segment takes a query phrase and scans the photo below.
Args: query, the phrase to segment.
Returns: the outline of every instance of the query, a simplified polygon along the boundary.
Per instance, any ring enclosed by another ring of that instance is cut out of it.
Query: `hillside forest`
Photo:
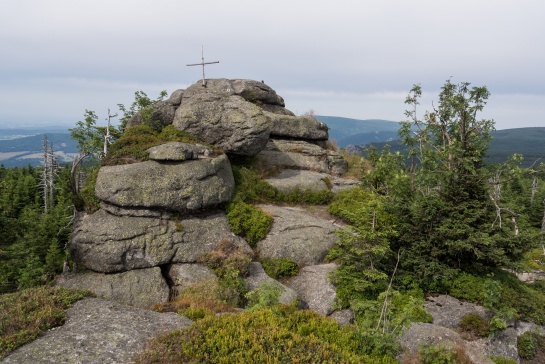
[[[525,156],[516,153],[502,163],[485,163],[495,122],[478,118],[490,95],[486,87],[473,87],[468,83],[453,84],[449,79],[441,89],[437,105],[430,110],[420,110],[421,87],[415,84],[407,96],[406,120],[400,124],[399,139],[407,153],[394,152],[386,146],[380,151],[371,147],[364,158],[357,155],[343,154],[349,163],[349,176],[362,182],[356,188],[302,203],[327,205],[328,211],[348,224],[348,228],[339,232],[339,244],[330,251],[327,260],[336,262],[339,267],[330,278],[336,284],[338,308],[350,308],[355,312],[360,346],[352,349],[363,355],[396,357],[396,338],[408,322],[430,320],[419,307],[426,294],[442,293],[483,305],[495,313],[488,332],[500,331],[513,317],[545,325],[545,283],[524,284],[508,271],[545,270],[545,163],[536,159],[527,168],[520,167]],[[136,132],[131,134],[123,129],[127,121],[137,113],[141,113],[147,135],[168,135],[168,129],[157,125],[147,117],[154,102],[144,92],[137,92],[135,102],[128,108],[123,107],[120,128],[111,127],[107,138],[105,128],[96,126],[97,114],[88,110],[72,130],[72,137],[79,143],[81,153],[74,166],[58,166],[52,174],[43,167],[8,168],[0,167],[0,293],[8,293],[50,283],[63,268],[72,264],[68,252],[72,218],[77,209],[92,209],[92,176],[83,189],[75,189],[75,171],[82,170],[90,177],[101,163],[112,163],[110,153],[123,150],[133,156],[140,153]],[[255,182],[257,174],[252,174],[252,161],[232,159],[238,199],[224,208],[240,221],[252,217],[252,205],[272,199],[264,192],[263,181]],[[252,226],[238,227],[237,233],[243,236],[253,236],[261,221]],[[54,174],[55,183],[44,181],[44,176]],[[249,300],[241,300],[236,304],[244,306]]]

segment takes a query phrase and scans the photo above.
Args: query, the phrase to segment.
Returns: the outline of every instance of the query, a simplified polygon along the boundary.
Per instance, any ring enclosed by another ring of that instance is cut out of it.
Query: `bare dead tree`
[[[111,122],[111,118],[117,117],[118,115],[117,113],[113,115],[110,115],[110,110],[108,107],[108,117],[106,118],[107,122],[106,132],[104,137],[103,154],[105,156],[107,155],[108,149],[108,145],[112,143],[111,142],[112,137],[110,131]]]

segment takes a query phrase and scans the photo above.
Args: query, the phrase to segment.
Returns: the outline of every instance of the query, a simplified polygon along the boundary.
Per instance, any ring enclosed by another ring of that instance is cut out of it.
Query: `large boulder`
[[[301,298],[302,305],[324,316],[328,316],[334,312],[333,306],[336,298],[336,292],[335,287],[328,279],[329,274],[337,269],[337,265],[333,263],[328,264],[324,264],[304,267],[300,270],[298,275],[292,278],[287,282],[287,286],[297,292]]]
[[[198,144],[190,144],[179,142],[171,142],[150,148],[146,151],[149,153],[149,159],[157,161],[179,161],[194,160],[202,158],[206,158],[213,154],[211,148]]]
[[[167,267],[165,275],[170,282],[173,290],[176,293],[180,293],[185,289],[195,285],[209,281],[216,281],[218,278],[211,269],[204,265],[200,264],[188,263],[190,264],[172,264]]]
[[[20,364],[24,363],[43,364],[71,363],[92,364],[108,364],[131,363],[134,356],[143,351],[149,340],[164,333],[189,327],[192,321],[185,317],[172,313],[159,313],[118,304],[98,298],[87,298],[77,302],[66,311],[67,319],[64,325],[53,330],[49,330],[35,340],[17,349],[0,362],[6,364]]]
[[[472,303],[461,301],[453,297],[446,295],[440,295],[438,296],[431,296],[427,297],[424,307],[428,313],[430,313],[433,319],[434,324],[449,328],[458,328],[463,317],[468,314],[477,314],[488,321],[491,317],[487,313],[483,307]]]
[[[257,158],[263,165],[272,170],[279,169],[294,169],[307,170],[335,175],[340,175],[344,173],[348,170],[347,162],[337,152],[328,150],[317,144],[301,140],[290,140],[274,139],[269,141],[265,149],[258,154]]]
[[[139,269],[117,274],[107,274],[91,272],[71,273],[61,275],[57,280],[56,284],[64,288],[89,290],[99,297],[108,299],[122,303],[140,307],[147,308],[155,304],[162,304],[168,302],[169,298],[169,287],[163,277],[159,267],[145,269]]]
[[[311,116],[294,116],[278,114],[265,111],[265,114],[269,119],[271,123],[271,136],[287,138],[291,138],[309,140],[328,140],[328,129],[327,125]]]
[[[93,214],[82,214],[76,219],[70,248],[72,257],[76,263],[94,271],[107,273],[120,272],[128,270],[146,268],[173,263],[195,263],[202,254],[209,252],[224,239],[232,239],[234,243],[251,252],[251,249],[243,239],[232,235],[224,212],[211,212],[211,214],[188,217],[181,219],[168,219],[148,217],[116,216],[101,209]]]
[[[336,231],[339,227],[332,222],[312,215],[301,208],[289,207],[282,207],[270,205],[258,205],[261,209],[272,216],[274,220],[271,229],[265,239],[257,243],[256,248],[257,255],[261,258],[290,258],[299,265],[313,265],[322,263],[329,250],[338,242]]]
[[[226,153],[244,155],[255,155],[265,147],[270,133],[270,122],[258,106],[237,95],[224,95],[206,92],[195,94],[183,99],[181,106],[177,110],[173,124],[177,129],[185,131],[203,141],[221,149]]]
[[[280,289],[281,295],[279,298],[279,303],[286,304],[288,305],[294,303],[298,298],[298,294],[292,289],[284,285],[267,275],[260,262],[252,262],[250,265],[249,275],[243,279],[244,280],[249,291],[255,290],[264,284],[268,284],[276,286]]]
[[[172,162],[162,163],[155,161],[147,161],[133,164],[102,167],[98,174],[95,192],[99,199],[113,205],[125,207],[154,208],[175,211],[199,210],[216,206],[230,200],[234,190],[234,179],[229,161],[225,155],[221,155],[215,158],[207,158],[176,163]]]

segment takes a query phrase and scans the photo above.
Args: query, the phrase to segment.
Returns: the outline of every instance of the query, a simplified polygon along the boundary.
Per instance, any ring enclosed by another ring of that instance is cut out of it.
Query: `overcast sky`
[[[491,95],[482,117],[495,119],[497,129],[536,126],[545,127],[545,0],[384,0],[380,1],[348,0],[277,0],[273,1],[239,0],[1,0],[0,23],[0,127],[61,124],[71,126],[82,117],[85,109],[94,110],[103,121],[109,107],[115,112],[118,103],[131,104],[135,91],[142,90],[154,99],[162,89],[170,93],[198,81],[201,76],[201,68],[184,65],[200,62],[202,44],[206,61],[221,61],[206,68],[206,78],[237,78],[263,80],[285,99],[287,108],[299,114],[313,109],[317,114],[362,119],[404,120],[405,96],[413,84],[420,83],[423,90],[422,111],[431,108],[441,85],[449,78],[455,83],[466,81],[476,86],[487,85]]]

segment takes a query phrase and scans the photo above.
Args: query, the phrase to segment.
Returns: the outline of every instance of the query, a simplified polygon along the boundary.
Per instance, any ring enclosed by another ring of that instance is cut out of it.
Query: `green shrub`
[[[483,337],[487,335],[489,331],[489,325],[487,321],[477,313],[470,313],[463,316],[460,323],[460,326],[462,330],[466,331],[478,336]]]
[[[246,293],[245,297],[248,301],[247,308],[251,310],[256,310],[272,306],[279,303],[279,299],[282,293],[282,287],[278,282],[272,281],[270,282],[263,282],[255,289]]]
[[[100,205],[100,200],[96,197],[95,192],[96,183],[98,175],[99,170],[100,166],[96,166],[90,170],[90,172],[85,181],[85,185],[84,186],[79,193],[79,195],[74,198],[82,202],[81,203],[80,207],[75,200],[75,205],[79,210],[83,210],[82,209],[88,213],[94,213],[99,209]]]
[[[290,277],[298,274],[299,269],[297,264],[293,260],[289,258],[266,258],[261,261],[261,263],[265,271],[271,278],[276,279],[286,277]]]
[[[89,292],[81,291],[75,291],[57,287],[54,288],[42,286],[40,287],[27,289],[19,292],[0,295],[0,359],[18,347],[28,342],[33,340],[42,333],[49,329],[62,325],[66,319],[65,310],[78,300],[91,295]]]
[[[485,297],[484,282],[484,278],[475,276],[467,273],[461,273],[454,279],[450,288],[449,294],[456,298],[479,304],[483,304]]]
[[[507,358],[499,356],[493,356],[489,358],[496,364],[518,364],[516,360],[512,358]]]
[[[491,320],[489,324],[489,330],[491,334],[492,335],[507,328],[507,324],[503,318],[496,316],[491,319]]]
[[[457,346],[450,347],[443,342],[438,345],[429,345],[423,344],[419,349],[419,358],[423,364],[473,364],[473,362],[468,356],[462,348]]]
[[[240,200],[235,200],[228,205],[227,209],[227,218],[232,232],[238,235],[245,237],[250,246],[255,246],[260,240],[264,239],[269,231],[273,221],[272,217],[256,207],[255,207]]]
[[[519,356],[524,359],[530,360],[535,356],[537,351],[538,341],[535,333],[531,332],[526,332],[517,337],[517,345]]]
[[[361,353],[361,344],[356,331],[350,328],[342,328],[334,321],[307,310],[299,310],[290,306],[277,305],[270,308],[217,317],[206,317],[194,323],[189,329],[176,331],[152,340],[144,352],[135,358],[135,363],[288,363],[348,363],[393,364],[398,362],[394,357],[369,356]]]
[[[205,307],[189,307],[187,308],[178,310],[178,314],[181,315],[188,317],[189,319],[196,320],[202,319],[208,316],[213,315],[214,315],[214,312],[209,309]]]

